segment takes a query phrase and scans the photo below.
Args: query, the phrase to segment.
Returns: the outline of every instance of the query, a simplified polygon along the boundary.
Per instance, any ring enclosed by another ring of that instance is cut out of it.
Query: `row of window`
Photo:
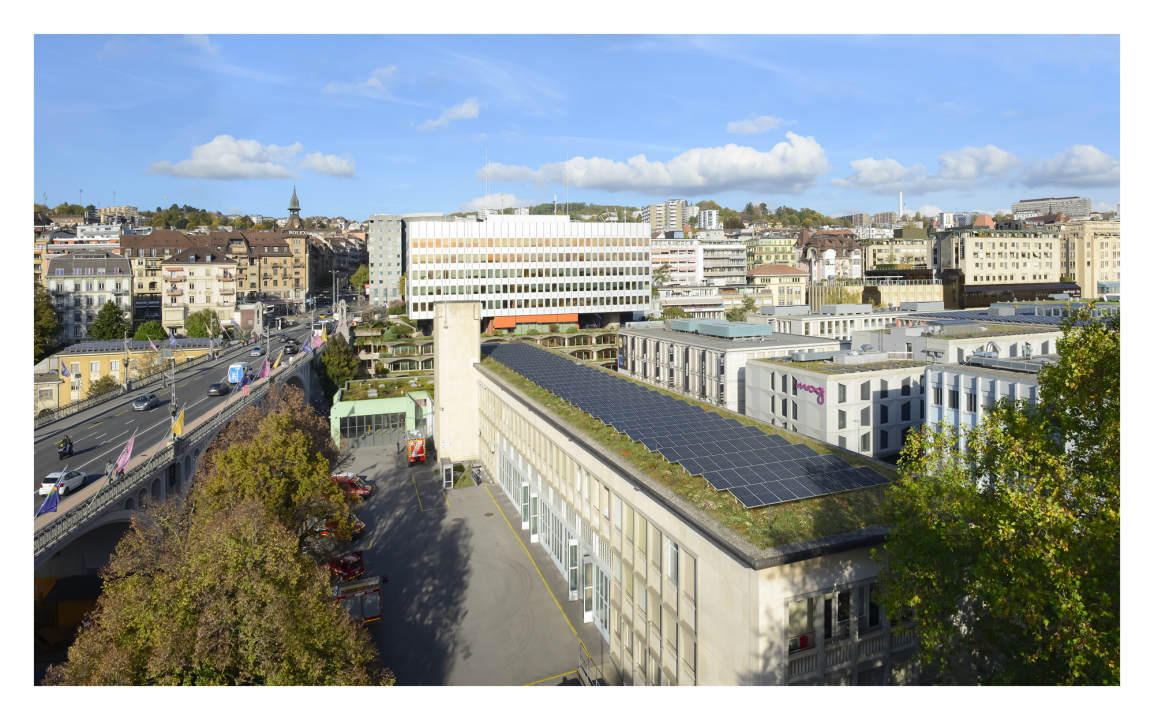
[[[475,238],[450,238],[444,240],[444,248],[554,247],[648,247],[650,243],[649,238]],[[411,250],[442,248],[442,238],[412,240]]]
[[[451,270],[412,270],[413,281],[452,279],[482,279],[534,277],[644,276],[649,274],[649,267],[632,267],[590,268],[520,268],[488,270],[469,269]]]
[[[649,261],[649,253],[522,253],[441,255],[421,254],[412,256],[414,264],[425,264],[458,263],[479,263],[564,262],[634,262]]]
[[[67,274],[72,275],[97,275],[114,274],[116,275],[125,274],[122,267],[113,267],[111,273],[107,273],[106,268],[102,267],[95,268],[90,267],[86,268],[73,268],[73,272],[65,273],[65,268],[54,268],[54,275],[58,276],[62,276]]]

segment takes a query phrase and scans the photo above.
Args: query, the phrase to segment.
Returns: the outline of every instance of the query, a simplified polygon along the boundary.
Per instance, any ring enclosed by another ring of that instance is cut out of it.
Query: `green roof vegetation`
[[[350,381],[347,389],[343,389],[339,398],[339,402],[347,402],[372,399],[384,399],[401,397],[410,391],[424,390],[428,392],[430,396],[434,396],[434,385],[420,380],[415,388],[409,385],[409,378],[395,379]],[[370,389],[376,389],[378,394],[374,397],[370,398],[368,393]]]
[[[758,548],[765,549],[890,523],[891,519],[882,508],[887,486],[883,486],[796,501],[773,506],[771,527],[767,508],[745,509],[730,492],[714,490],[699,476],[692,476],[679,465],[668,462],[661,456],[531,382],[486,355],[481,365],[546,408],[556,416],[592,438],[610,452],[663,485]],[[581,363],[648,389],[657,391],[747,425],[754,425],[768,434],[778,434],[793,443],[804,443],[821,454],[835,454],[855,466],[871,466],[892,482],[899,473],[891,466],[703,403],[627,378],[591,363]]]
[[[752,360],[756,362],[763,362],[778,365],[784,368],[795,368],[828,374],[847,374],[877,370],[895,370],[907,368],[923,368],[927,363],[923,361],[903,360],[889,360],[867,363],[845,364],[819,360],[815,361],[802,361],[784,362],[784,358],[763,358]]]

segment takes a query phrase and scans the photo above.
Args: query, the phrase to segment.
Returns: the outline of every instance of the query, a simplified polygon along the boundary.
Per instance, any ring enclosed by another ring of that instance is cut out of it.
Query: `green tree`
[[[134,335],[134,339],[140,341],[146,341],[150,340],[155,341],[163,340],[167,338],[167,333],[161,324],[153,319],[142,324],[137,329]]]
[[[834,284],[826,287],[822,302],[822,304],[857,304],[861,303],[862,291],[862,286],[850,286],[839,284]]]
[[[407,271],[402,273],[399,280],[399,290],[401,297],[402,301],[407,301],[406,291],[407,293]]]
[[[739,216],[726,218],[723,224],[724,229],[744,229],[744,224]]]
[[[131,331],[131,323],[127,318],[123,309],[116,302],[108,301],[102,307],[96,316],[93,324],[90,328],[88,334],[91,340],[120,340],[125,337],[125,333]]]
[[[693,216],[688,219],[688,223],[690,227],[695,229],[698,224],[698,216]]]
[[[759,207],[761,216],[766,217],[770,215],[770,213],[767,204],[762,202]]]
[[[893,485],[887,500],[895,521],[884,547],[886,562],[879,576],[881,602],[892,619],[910,610],[920,642],[922,666],[962,682],[1017,685],[1120,684],[1120,316],[1096,320],[1085,307],[1063,322],[1057,363],[1038,372],[1038,404],[1004,400],[989,410],[980,425],[961,434],[928,428],[908,439],[902,455],[902,475]]]
[[[697,205],[700,209],[705,210],[710,209],[720,211],[723,209],[721,206],[714,201],[710,200],[706,200],[697,203]]]
[[[219,317],[215,310],[206,308],[188,315],[184,324],[186,337],[193,338],[221,337]]]
[[[84,212],[84,207],[77,204],[66,203],[62,203],[51,210],[50,215],[82,215]]]
[[[662,311],[661,317],[667,319],[679,319],[688,317],[687,313],[682,308],[675,306],[667,306]]]
[[[34,317],[34,360],[38,361],[48,354],[55,345],[55,337],[57,330],[57,317],[55,308],[47,291],[42,285],[34,281],[34,303],[33,307]]]
[[[361,374],[360,362],[354,351],[346,342],[341,334],[335,334],[330,337],[326,347],[321,356],[321,362],[318,368],[321,382],[327,397],[331,397],[349,380],[357,379]]]
[[[749,297],[743,297],[741,306],[725,311],[726,319],[731,322],[744,322],[747,314],[756,310],[756,305],[753,299]]]
[[[651,280],[651,293],[654,298],[659,297],[659,287],[668,284],[670,280],[670,273],[671,269],[669,263],[662,263],[659,267],[652,271]]]
[[[87,395],[90,397],[97,396],[121,387],[120,381],[111,375],[106,375],[89,384]]]
[[[363,291],[364,287],[369,281],[369,270],[367,265],[362,264],[350,277],[350,283],[359,291]]]
[[[748,202],[743,211],[746,215],[752,217],[758,214],[757,208],[753,204],[752,202]]]

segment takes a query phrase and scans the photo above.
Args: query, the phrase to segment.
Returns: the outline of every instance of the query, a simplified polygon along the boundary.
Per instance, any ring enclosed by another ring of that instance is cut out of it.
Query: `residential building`
[[[645,470],[536,401],[537,391],[496,359],[505,349],[485,344],[478,364],[464,351],[458,365],[440,371],[465,382],[452,394],[438,386],[438,447],[446,419],[461,421],[460,450],[453,458],[478,463],[515,505],[509,519],[528,531],[528,543],[540,543],[552,561],[540,569],[564,577],[570,590],[557,601],[581,603],[584,621],[593,625],[606,642],[606,660],[616,667],[627,685],[691,685],[894,684],[918,682],[911,658],[916,643],[908,624],[887,618],[874,597],[887,517],[866,517],[851,493],[878,493],[852,489],[845,505],[854,533],[828,537],[820,530],[799,536],[797,544],[754,542],[733,524],[722,523],[712,503],[695,503],[681,486],[703,487],[703,478],[675,486],[667,481],[688,471],[623,434],[612,436],[633,457],[646,456]],[[802,437],[755,421],[747,431],[756,441],[796,451]],[[468,306],[443,324],[470,331]],[[883,468],[879,462],[840,452],[854,464]],[[718,460],[729,458],[740,459],[737,448],[716,451]],[[763,450],[763,457],[777,457],[777,450]],[[523,348],[549,359],[544,350]],[[468,438],[480,424],[477,442]],[[839,452],[825,445],[821,452]]]
[[[95,209],[101,223],[108,223],[115,222],[117,218],[123,218],[127,221],[131,222],[138,221],[142,216],[137,207],[124,205],[125,206],[111,206]]]
[[[748,273],[747,278],[748,283],[758,287],[760,293],[769,295],[768,305],[789,306],[804,305],[806,301],[805,291],[809,276],[803,271],[788,265],[766,263],[755,268]]]
[[[59,337],[67,342],[86,339],[89,327],[102,307],[108,302],[115,303],[129,316],[132,306],[132,284],[131,269],[126,258],[107,252],[78,252],[51,257],[47,262],[45,283],[57,312]]]
[[[129,338],[119,343],[99,342],[80,342],[67,347],[50,358],[51,370],[57,372],[62,367],[69,368],[69,377],[62,377],[65,384],[60,387],[61,405],[80,401],[88,396],[91,383],[106,376],[111,376],[121,383],[149,375],[159,370],[162,364],[160,353],[153,350],[149,342]],[[196,339],[180,338],[172,349],[173,359],[178,363],[200,357],[210,352],[209,339]]]
[[[961,227],[937,233],[934,242],[931,265],[936,270],[957,270],[965,274],[967,286],[1010,285],[1034,285],[1058,282],[1061,275],[1058,232],[1054,229],[1040,228],[1021,228],[1018,220],[999,224],[996,229]]]
[[[490,318],[563,314],[580,316],[580,324],[603,327],[631,320],[635,312],[642,312],[649,306],[651,268],[649,226],[645,223],[572,223],[568,216],[534,215],[526,216],[492,216],[486,222],[468,223],[420,220],[405,223],[409,271],[407,276],[409,317],[427,326],[433,317],[433,305],[441,299],[480,300],[483,323],[488,325]]]
[[[666,238],[659,232],[658,237],[651,240],[651,258],[654,273],[665,264],[669,264],[667,285],[702,284],[704,280],[701,258],[701,243],[700,239],[680,237]]]
[[[938,217],[939,223],[939,229],[952,229],[955,225],[955,217],[953,212],[941,212]]]
[[[34,414],[53,410],[61,405],[62,394],[69,390],[57,372],[52,372],[34,372]]]
[[[792,266],[796,264],[796,244],[797,234],[786,232],[769,232],[760,234],[754,234],[745,240],[746,246],[746,270],[750,271],[764,264],[783,265]]]
[[[839,302],[867,303],[880,307],[894,308],[910,302],[929,303],[944,303],[947,287],[943,280],[934,278],[932,270],[890,270],[886,271],[866,271],[866,277],[859,279],[846,279],[808,284],[807,295],[811,311],[818,312],[822,306]],[[852,295],[849,299],[844,296],[847,291]],[[921,277],[909,277],[915,273]],[[835,292],[839,297],[831,297]]]
[[[227,254],[236,262],[237,302],[251,302],[261,301],[267,314],[277,315],[301,307],[306,299],[309,286],[308,260],[312,250],[307,250],[308,234],[302,228],[298,233],[274,231],[234,231],[230,233],[211,233],[208,237],[211,243],[224,246]]]
[[[892,211],[888,212],[876,213],[872,215],[872,225],[885,225],[889,226],[895,224],[899,221],[898,213]]]
[[[660,205],[652,205],[642,206],[641,211],[642,223],[648,223],[653,230],[663,230],[668,229],[681,230],[688,224],[689,214],[687,201],[683,199],[671,199]]]
[[[926,422],[937,429],[952,428],[960,433],[959,448],[965,449],[965,431],[977,427],[996,403],[1006,397],[1014,401],[1023,400],[1035,405],[1038,400],[1038,372],[1045,367],[1058,361],[1057,354],[1023,356],[1012,361],[990,357],[984,354],[969,356],[964,363],[933,364],[925,367],[923,385],[929,388]]]
[[[118,242],[121,236],[133,234],[134,229],[131,225],[121,224],[85,224],[76,226],[76,238],[80,241],[101,241]]]
[[[745,241],[740,239],[703,241],[698,245],[700,276],[703,282],[719,285],[744,285],[746,281],[747,263],[747,247]]]
[[[853,233],[861,240],[885,239],[894,237],[894,230],[889,228],[882,228],[876,227],[872,226],[854,226]]]
[[[720,229],[721,225],[719,217],[719,211],[712,209],[700,209],[697,216],[698,220],[696,226],[698,230],[705,230]]]
[[[856,236],[850,231],[839,232],[830,230],[821,230],[813,234],[807,228],[800,233],[796,242],[799,267],[806,270],[811,280],[815,282],[829,278],[862,278],[862,252]]]
[[[988,323],[965,319],[955,320],[921,317],[915,313],[907,319],[910,324],[879,330],[859,330],[852,333],[852,346],[856,348],[867,345],[877,352],[904,353],[912,360],[962,362],[979,350],[1003,358],[1018,358],[1028,353],[1045,355],[1055,351],[1057,339],[1063,335],[1058,324],[1009,323],[993,324],[997,319],[991,319]],[[924,322],[919,326],[911,323]]]
[[[835,218],[836,220],[843,221],[849,221],[851,225],[858,226],[868,226],[872,224],[873,220],[871,215],[867,213],[855,213],[845,215]]]
[[[1061,256],[1059,261],[1060,275],[1070,278],[1080,286],[1084,298],[1100,298],[1108,296],[1120,297],[1121,257],[1120,221],[1078,221],[1063,223],[1060,227],[1058,239]]]
[[[813,312],[807,304],[789,306],[763,305],[758,312],[746,314],[746,322],[769,325],[773,331],[801,336],[834,339],[849,342],[856,331],[888,329],[902,323],[910,314],[909,310],[875,309],[871,304],[845,304],[823,305],[819,312]]]
[[[174,230],[157,229],[146,235],[125,235],[120,244],[121,253],[131,263],[133,290],[132,296],[133,304],[132,316],[134,327],[149,320],[161,321],[164,296],[162,273],[164,260],[193,247],[205,247],[209,241],[204,235],[190,235]]]
[[[237,301],[238,262],[244,259],[228,255],[228,242],[219,241],[205,246],[192,248],[176,254],[163,261],[162,265],[165,302],[163,306],[162,325],[174,333],[185,334],[185,320],[189,315],[206,309],[216,312],[222,322],[227,324],[234,318]],[[211,328],[215,333],[219,328]]]
[[[862,245],[864,265],[866,270],[924,268],[929,267],[930,255],[930,241],[925,230],[916,228],[904,227],[892,231],[893,238],[870,240]]]
[[[787,428],[794,432],[868,456],[896,459],[904,444],[907,434],[921,426],[925,418],[924,362],[890,357],[886,352],[861,352],[855,351],[794,353],[789,360],[774,357],[747,364],[745,390],[747,414],[761,421]]]
[[[448,222],[452,219],[442,214],[428,213],[411,213],[407,214],[382,214],[372,215],[369,220],[368,261],[370,276],[368,292],[371,301],[384,304],[407,298],[404,277],[410,263],[409,244],[407,242],[409,223],[422,221],[435,222]],[[476,224],[475,219],[468,219],[466,224]]]
[[[55,215],[49,217],[54,225],[63,226],[74,226],[86,223],[86,217],[83,215]]]
[[[1069,197],[1028,199],[1012,203],[1012,212],[1017,220],[1018,213],[1033,212],[1040,214],[1050,214],[1060,212],[1074,218],[1088,217],[1092,210],[1092,203],[1090,198],[1086,198],[1074,196]]]

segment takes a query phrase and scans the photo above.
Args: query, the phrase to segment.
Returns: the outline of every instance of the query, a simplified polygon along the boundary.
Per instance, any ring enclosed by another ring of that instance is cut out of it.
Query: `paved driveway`
[[[530,544],[527,531],[521,531],[519,517],[498,486],[491,485],[441,492],[429,467],[408,468],[392,447],[358,448],[356,461],[350,468],[375,486],[373,496],[358,513],[369,527],[361,543],[368,573],[388,576],[390,582],[382,586],[383,618],[371,627],[384,663],[393,670],[400,685],[482,685],[575,684],[580,637],[597,664],[609,654],[595,626],[583,624],[580,603],[568,601],[565,581],[540,544]]]

